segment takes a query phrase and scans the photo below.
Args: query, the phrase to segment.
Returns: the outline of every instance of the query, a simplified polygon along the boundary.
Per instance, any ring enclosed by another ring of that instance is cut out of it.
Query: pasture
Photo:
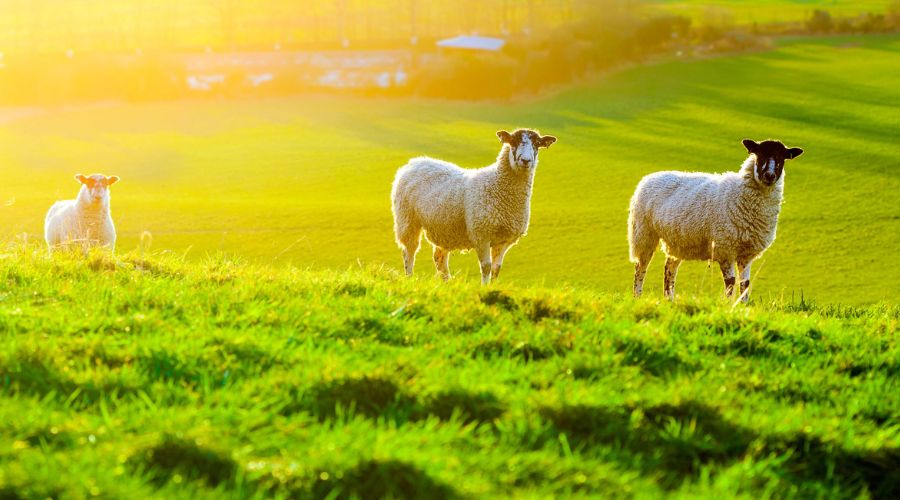
[[[0,282],[12,286],[0,294],[0,495],[4,498],[294,498],[639,497],[856,497],[895,498],[900,490],[897,306],[818,308],[799,302],[733,309],[713,299],[688,299],[672,304],[564,289],[497,286],[485,290],[470,280],[438,285],[430,278],[407,279],[394,270],[372,267],[344,272],[243,265],[221,256],[189,264],[174,256],[47,260],[29,249],[12,251],[0,259]]]
[[[389,193],[394,171],[410,157],[429,154],[473,168],[491,163],[499,150],[495,130],[527,125],[558,136],[560,142],[542,153],[537,175],[530,232],[508,255],[502,280],[517,284],[573,285],[596,291],[629,291],[633,269],[627,259],[626,210],[634,186],[645,173],[667,169],[721,171],[737,169],[746,155],[740,140],[778,138],[807,152],[786,168],[786,196],[775,244],[754,267],[754,297],[762,301],[802,295],[822,303],[864,304],[900,297],[900,268],[890,264],[900,247],[899,113],[900,91],[900,36],[784,40],[772,51],[697,61],[673,61],[627,70],[555,96],[509,103],[475,103],[311,97],[258,101],[202,101],[143,104],[116,103],[0,112],[0,162],[5,180],[0,186],[0,238],[39,240],[44,213],[54,200],[74,197],[78,187],[72,175],[97,171],[123,177],[113,190],[113,210],[123,252],[136,247],[142,232],[152,233],[153,247],[197,259],[221,251],[260,263],[339,269],[359,264],[401,268],[400,255],[393,240]],[[722,285],[717,268],[691,261],[681,268],[680,292],[719,295]],[[451,270],[463,280],[478,279],[475,255],[452,255]],[[647,292],[661,296],[662,260],[658,253],[649,272]],[[424,277],[434,274],[427,245],[421,253],[416,271]]]
[[[0,111],[0,490],[0,498],[110,498],[591,497],[896,498],[900,493],[900,401],[898,391],[900,269],[892,264],[900,247],[900,72],[900,36],[781,39],[773,50],[704,60],[673,60],[616,72],[557,94],[501,103],[313,96],[255,101],[201,100],[142,104],[116,102]],[[754,266],[752,304],[734,307],[722,300],[719,270],[700,261],[682,265],[676,303],[662,301],[662,260],[657,253],[641,300],[632,300],[625,222],[628,199],[641,176],[662,169],[721,171],[736,169],[746,157],[741,138],[777,138],[806,152],[786,167],[786,196],[775,244]],[[400,254],[393,241],[389,194],[394,171],[410,157],[429,154],[473,168],[491,163],[499,150],[495,130],[532,126],[560,139],[540,156],[529,234],[509,254],[499,283],[482,289],[474,255],[451,256],[455,279],[445,284],[436,279],[426,244],[413,279],[402,277]],[[75,197],[78,172],[116,174],[123,180],[112,188],[113,215],[119,230],[119,254],[47,257],[40,237],[44,213],[54,200]]]
[[[649,5],[675,14],[684,15],[700,23],[719,23],[744,25],[756,23],[789,22],[806,21],[816,9],[825,10],[837,17],[847,17],[860,15],[870,12],[877,13],[884,12],[885,8],[897,4],[884,0],[770,0],[721,0],[713,2],[690,0],[651,0]]]

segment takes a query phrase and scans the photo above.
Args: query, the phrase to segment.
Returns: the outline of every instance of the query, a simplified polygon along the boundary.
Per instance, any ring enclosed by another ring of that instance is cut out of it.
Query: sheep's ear
[[[511,144],[512,140],[512,135],[508,132],[504,130],[499,130],[496,134],[499,139],[503,143]]]
[[[553,136],[547,135],[548,136],[543,136],[539,138],[538,145],[539,148],[548,148],[557,141],[557,138]]]
[[[742,142],[744,146],[748,151],[750,153],[754,154],[758,151],[759,143],[749,139],[744,139]]]
[[[87,177],[82,174],[79,173],[74,177],[79,183],[84,184],[85,184],[88,179]]]
[[[799,148],[791,148],[787,150],[787,157],[788,159],[792,159],[796,158],[802,154],[803,153],[803,149]]]
[[[117,176],[109,176],[111,177],[107,177],[106,182],[107,186],[110,186],[118,182],[121,179]]]

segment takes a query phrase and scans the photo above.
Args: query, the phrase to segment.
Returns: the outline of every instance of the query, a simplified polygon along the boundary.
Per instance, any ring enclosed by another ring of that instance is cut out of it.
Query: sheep
[[[85,251],[93,247],[103,247],[115,252],[116,232],[110,212],[110,196],[109,187],[121,179],[116,176],[107,177],[101,174],[86,176],[79,174],[74,177],[82,185],[75,200],[57,201],[46,214],[44,233],[50,255],[54,250],[79,245]]]
[[[722,273],[726,296],[732,298],[734,290],[736,262],[740,279],[740,300],[746,303],[749,297],[751,263],[773,243],[783,196],[785,160],[797,158],[804,152],[799,148],[788,148],[781,141],[767,140],[760,143],[745,138],[743,145],[750,154],[739,171],[720,174],[692,173],[668,171],[649,174],[640,181],[631,200],[628,221],[628,237],[631,261],[635,266],[633,293],[636,298],[641,295],[647,267],[661,239],[666,258],[664,272],[664,294],[670,300],[674,300],[675,280],[678,268],[683,260],[705,260],[718,262]]]
[[[433,259],[437,272],[444,281],[449,280],[449,252],[456,250],[475,250],[479,260],[483,285],[497,279],[506,253],[526,232],[529,224],[532,187],[540,148],[549,148],[557,139],[530,129],[518,129],[512,133],[502,130],[495,133],[503,145],[495,163],[481,169],[464,169],[452,163],[426,157],[413,158],[396,172],[391,195],[396,241],[401,250],[406,275],[411,275],[423,231],[427,240],[433,245]]]

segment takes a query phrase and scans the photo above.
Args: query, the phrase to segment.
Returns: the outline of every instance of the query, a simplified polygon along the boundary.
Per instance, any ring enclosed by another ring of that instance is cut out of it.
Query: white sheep
[[[110,212],[110,196],[109,187],[120,180],[117,176],[107,177],[101,174],[86,176],[79,174],[74,177],[82,185],[76,199],[56,202],[49,210],[45,219],[45,237],[50,253],[57,249],[78,246],[86,251],[93,247],[104,247],[114,252],[116,239],[116,232]]]
[[[498,131],[497,135],[503,145],[495,163],[481,169],[464,169],[454,164],[426,157],[412,159],[397,171],[391,194],[396,240],[401,249],[406,273],[411,276],[423,229],[426,239],[434,245],[433,257],[437,271],[444,280],[449,279],[449,253],[454,250],[475,250],[481,265],[482,284],[486,284],[498,277],[505,254],[526,232],[529,224],[531,195],[539,148],[547,148],[557,140],[552,136],[541,136],[536,130],[520,129],[514,132]]]
[[[741,279],[740,299],[745,303],[749,297],[751,263],[767,249],[775,239],[777,221],[782,203],[784,180],[783,170],[785,160],[796,158],[804,151],[799,148],[787,148],[780,141],[769,140],[759,143],[748,139],[742,142],[750,154],[739,171],[720,174],[692,173],[668,171],[648,175],[640,181],[631,200],[628,222],[628,234],[631,260],[635,265],[633,294],[637,297],[641,295],[647,267],[661,239],[667,257],[664,274],[664,294],[673,300],[676,271],[683,260],[708,260],[718,262],[722,271],[727,297],[733,296],[735,281],[735,262]]]

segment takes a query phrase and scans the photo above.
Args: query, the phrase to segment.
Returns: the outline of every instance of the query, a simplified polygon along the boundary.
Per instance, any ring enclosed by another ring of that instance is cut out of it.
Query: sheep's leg
[[[449,264],[449,251],[435,245],[433,251],[433,257],[436,269],[443,281],[448,281],[450,277]]]
[[[720,266],[723,278],[725,289],[725,295],[729,298],[733,298],[734,287],[736,280],[733,262],[727,261],[729,262],[720,262]]]
[[[635,269],[633,289],[633,293],[636,298],[642,296],[643,285],[648,267],[653,255],[654,247],[648,245],[642,253],[636,256],[635,263]]]
[[[664,275],[664,294],[670,301],[674,300],[675,292],[675,282],[679,266],[681,265],[681,260],[671,256],[666,259]]]
[[[491,277],[492,264],[491,255],[491,248],[489,244],[483,244],[476,247],[476,251],[480,264],[482,280],[482,285],[486,285],[489,284]]]
[[[492,259],[492,271],[491,276],[492,280],[498,279],[501,269],[504,258],[507,252],[511,247],[513,245],[502,245],[500,246],[494,247],[491,249]]]
[[[747,303],[749,300],[749,295],[751,267],[752,261],[744,263],[739,261],[737,264],[740,277],[740,299],[743,303]]]
[[[635,263],[635,269],[633,289],[633,294],[636,298],[641,296],[642,294],[643,285],[648,266],[648,262],[638,261],[640,262]]]
[[[405,271],[408,276],[412,276],[414,268],[415,256],[419,249],[421,238],[421,229],[417,229],[416,231],[408,231],[402,238],[398,238],[401,248]]]

